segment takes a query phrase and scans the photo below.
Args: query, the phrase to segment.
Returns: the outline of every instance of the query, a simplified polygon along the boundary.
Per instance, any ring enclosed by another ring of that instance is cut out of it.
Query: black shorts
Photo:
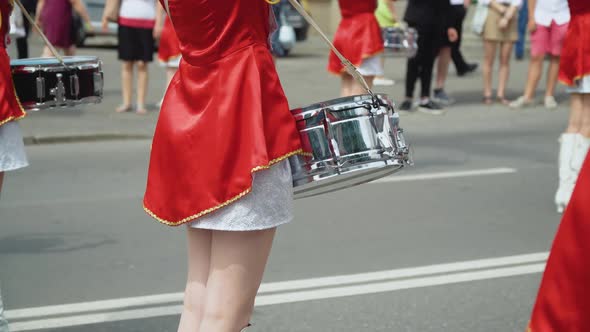
[[[118,30],[118,59],[125,61],[140,61],[149,62],[153,61],[153,55],[155,51],[155,42],[153,36],[153,29],[128,27],[119,25]]]

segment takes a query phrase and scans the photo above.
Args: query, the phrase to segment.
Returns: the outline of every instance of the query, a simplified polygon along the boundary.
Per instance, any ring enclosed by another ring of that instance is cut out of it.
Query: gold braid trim
[[[16,121],[21,119],[25,117],[27,114],[22,105],[19,99],[15,88],[13,83],[13,86],[15,98],[20,109],[23,113],[23,115],[17,116],[12,116],[4,120],[0,121],[0,126],[11,121]]]
[[[182,219],[176,222],[172,221],[165,220],[159,217],[152,211],[143,204],[143,208],[146,213],[161,223],[166,225],[173,226],[178,226],[198,218],[215,211],[219,209],[229,205],[240,199],[246,195],[251,192],[252,187],[250,186],[249,188],[230,199],[216,206],[207,209],[190,216]],[[293,151],[272,160],[266,165],[257,166],[251,169],[251,173],[270,168],[270,166],[294,155],[301,154],[307,154],[301,149]]]

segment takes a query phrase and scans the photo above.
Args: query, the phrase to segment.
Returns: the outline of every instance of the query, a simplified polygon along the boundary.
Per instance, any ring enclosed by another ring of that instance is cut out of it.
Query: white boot
[[[577,135],[574,149],[574,153],[572,157],[571,167],[575,175],[574,180],[574,186],[585,160],[587,155],[590,148],[590,138],[586,137],[582,135]]]
[[[559,176],[559,185],[555,197],[555,201],[558,213],[562,213],[567,205],[571,196],[577,175],[574,172],[572,166],[572,161],[578,134],[567,133],[563,133],[560,138],[559,167],[558,166]]]

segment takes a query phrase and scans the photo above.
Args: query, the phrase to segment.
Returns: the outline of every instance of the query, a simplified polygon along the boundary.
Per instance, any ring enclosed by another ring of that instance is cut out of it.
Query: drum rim
[[[364,102],[371,101],[373,97],[369,94],[364,94],[360,95],[341,97],[325,101],[312,104],[307,106],[296,108],[291,110],[292,116],[302,117],[297,119],[297,121],[305,120],[310,118],[314,116],[313,111],[319,111],[333,107],[342,105],[343,106],[349,105],[359,107],[363,107],[358,104]],[[392,113],[394,108],[394,104],[392,100],[388,94],[383,93],[374,94],[387,105],[380,105],[383,107],[387,106],[391,106]],[[361,99],[355,100],[355,98],[358,98],[361,97]]]
[[[62,65],[57,58],[47,58],[37,57],[35,58],[14,59],[10,61],[11,67],[33,67],[37,68],[39,67],[43,68],[48,67],[62,67]],[[91,63],[99,64],[101,62],[97,56],[85,55],[83,56],[67,56],[63,57],[64,62],[71,65]],[[34,63],[34,61],[38,61],[41,63]]]

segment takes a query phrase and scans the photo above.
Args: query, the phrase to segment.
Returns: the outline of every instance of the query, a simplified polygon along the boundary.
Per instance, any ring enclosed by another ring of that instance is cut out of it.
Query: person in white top
[[[517,108],[533,105],[534,101],[535,91],[542,74],[544,58],[548,55],[550,58],[550,64],[548,69],[544,105],[546,108],[553,109],[557,107],[557,103],[554,97],[554,93],[558,77],[559,70],[560,56],[563,43],[567,31],[570,18],[570,13],[567,0],[529,0],[529,19],[528,28],[531,33],[531,58],[529,66],[528,77],[523,97],[522,96],[510,103],[510,107]]]

